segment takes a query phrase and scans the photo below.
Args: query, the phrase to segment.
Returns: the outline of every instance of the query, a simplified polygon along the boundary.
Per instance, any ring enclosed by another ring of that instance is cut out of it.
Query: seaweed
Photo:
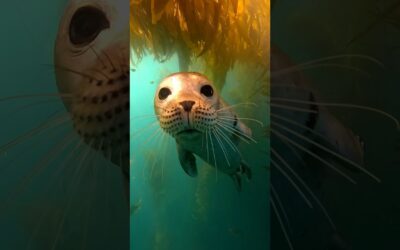
[[[211,77],[219,88],[223,86],[227,73],[237,62],[268,65],[269,53],[269,28],[270,2],[266,0],[251,1],[247,0],[211,0],[207,1],[201,0],[130,0],[131,19],[130,17],[131,47],[136,59],[133,64],[138,63],[147,53],[151,53],[158,61],[163,62],[176,53],[179,57],[180,71],[187,71],[194,60],[200,59],[205,61],[205,70],[212,73]]]

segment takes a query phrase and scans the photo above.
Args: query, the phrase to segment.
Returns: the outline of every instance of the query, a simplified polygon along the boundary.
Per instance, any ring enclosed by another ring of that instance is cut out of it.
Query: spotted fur
[[[129,12],[121,0],[114,1],[104,0],[93,2],[82,0],[71,0],[68,5],[61,20],[55,46],[55,64],[57,85],[61,94],[68,95],[69,98],[62,99],[71,116],[75,130],[88,145],[97,150],[117,165],[121,166],[128,176],[129,155],[129,29],[126,25],[129,21]]]
[[[187,174],[191,176],[197,176],[197,171],[196,160],[194,155],[196,155],[218,170],[232,177],[238,189],[241,190],[241,181],[240,174],[246,174],[249,179],[251,176],[251,171],[244,162],[241,154],[237,146],[240,139],[247,138],[251,138],[251,130],[238,120],[237,115],[233,112],[232,107],[226,104],[219,95],[211,82],[203,75],[193,72],[186,72],[171,75],[165,78],[158,87],[154,100],[155,111],[162,129],[176,140],[177,148],[180,162],[182,167]]]

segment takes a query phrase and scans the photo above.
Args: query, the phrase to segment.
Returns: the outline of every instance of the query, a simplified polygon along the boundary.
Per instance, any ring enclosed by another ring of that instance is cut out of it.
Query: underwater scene
[[[2,24],[0,74],[0,249],[308,249],[393,249],[397,246],[400,221],[399,176],[399,129],[400,107],[398,103],[399,84],[400,0],[326,0],[317,2],[312,0],[129,0],[113,0],[42,0],[23,2],[2,2],[0,20]]]
[[[131,54],[130,125],[131,129],[130,196],[131,249],[269,249],[269,124],[268,109],[269,84],[268,79],[269,1],[175,1],[131,1]]]
[[[398,236],[400,221],[398,192],[399,188],[399,127],[400,107],[398,102],[399,84],[399,61],[398,57],[400,1],[355,0],[351,1],[319,1],[305,0],[297,1],[278,0],[272,1],[271,12],[271,128],[272,132],[271,141],[271,196],[279,197],[282,205],[277,209],[284,219],[280,220],[271,212],[271,249],[395,249],[398,244]]]
[[[87,140],[83,133],[79,134],[78,129],[83,130],[88,122],[88,115],[82,114],[82,119],[86,121],[78,124],[79,119],[74,113],[77,109],[86,112],[96,111],[95,107],[80,108],[73,105],[78,102],[80,92],[75,92],[70,88],[74,81],[82,83],[74,86],[88,86],[84,81],[85,73],[100,80],[99,73],[90,72],[92,58],[99,58],[91,51],[78,55],[77,51],[72,52],[63,45],[73,47],[88,43],[97,51],[102,61],[106,60],[102,52],[107,45],[107,35],[94,35],[102,30],[100,26],[94,26],[87,32],[75,28],[91,22],[91,17],[103,17],[103,21],[112,23],[115,19],[105,21],[104,12],[109,15],[111,8],[103,1],[63,1],[44,0],[20,2],[3,1],[0,10],[0,18],[2,25],[0,44],[2,59],[0,63],[1,82],[0,89],[0,229],[0,249],[129,249],[129,227],[128,198],[123,187],[124,178],[120,168],[110,161],[110,157],[99,151],[98,142]],[[125,16],[126,38],[125,46],[129,47],[128,12]],[[128,69],[129,54],[127,49],[125,73]],[[107,54],[112,58],[115,53],[109,50]],[[87,8],[89,4],[97,8]],[[116,5],[117,1],[108,1]],[[95,126],[101,127],[100,123]]]

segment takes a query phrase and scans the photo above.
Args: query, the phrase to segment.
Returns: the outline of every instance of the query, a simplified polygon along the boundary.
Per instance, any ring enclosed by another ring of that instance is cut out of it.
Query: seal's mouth
[[[201,132],[197,130],[192,128],[188,128],[190,129],[186,129],[181,131],[176,134],[179,135],[183,135],[181,134],[192,135],[198,133],[199,133]]]

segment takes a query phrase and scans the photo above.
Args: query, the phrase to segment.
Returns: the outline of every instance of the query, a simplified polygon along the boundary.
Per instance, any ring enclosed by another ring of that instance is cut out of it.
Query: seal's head
[[[84,140],[92,147],[101,151],[115,163],[119,165],[127,165],[129,156],[129,78],[129,11],[124,0],[70,0],[60,23],[55,46],[55,63],[57,84],[60,91],[65,97],[64,102],[67,109],[71,115],[75,129]]]
[[[165,78],[159,85],[155,95],[154,102],[155,112],[159,120],[160,125],[162,129],[176,138],[183,137],[192,136],[203,133],[211,129],[217,124],[221,109],[223,105],[222,101],[213,85],[207,77],[202,74],[191,72],[173,74]]]

